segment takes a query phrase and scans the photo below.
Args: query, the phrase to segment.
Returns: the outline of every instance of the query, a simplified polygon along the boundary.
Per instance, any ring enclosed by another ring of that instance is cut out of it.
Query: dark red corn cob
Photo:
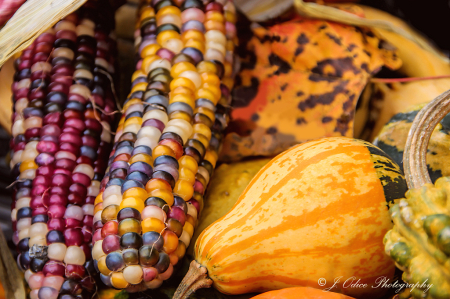
[[[53,29],[42,35],[26,50],[16,62],[17,70],[13,87],[15,106],[13,133],[13,172],[20,180],[15,187],[15,203],[13,207],[12,218],[17,230],[14,240],[19,249],[18,266],[25,271],[25,277],[31,289],[30,297],[42,299],[65,298],[83,298],[94,289],[94,282],[91,276],[95,271],[91,256],[91,246],[94,204],[106,166],[105,158],[111,147],[111,124],[114,119],[103,111],[114,111],[115,107],[108,73],[115,71],[110,62],[114,62],[110,56],[112,43],[108,35],[108,27],[95,22],[93,8],[85,6],[76,14],[70,15],[55,25]]]
[[[14,14],[26,0],[0,0],[0,27],[4,25]]]

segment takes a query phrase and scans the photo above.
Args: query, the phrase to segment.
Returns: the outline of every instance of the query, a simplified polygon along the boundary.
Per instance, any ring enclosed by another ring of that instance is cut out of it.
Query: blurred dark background
[[[443,50],[447,55],[450,54],[450,40],[448,37],[447,29],[449,28],[450,10],[450,0],[430,0],[426,1],[422,0],[361,0],[360,3],[369,6],[383,10],[404,20],[414,27],[423,34],[439,48]]]

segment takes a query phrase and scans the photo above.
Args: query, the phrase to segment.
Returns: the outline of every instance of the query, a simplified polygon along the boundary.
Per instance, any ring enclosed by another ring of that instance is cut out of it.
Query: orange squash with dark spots
[[[224,216],[205,229],[196,241],[194,251],[199,277],[207,275],[216,289],[227,294],[237,294],[268,291],[292,287],[333,288],[330,290],[358,298],[376,298],[386,292],[386,288],[375,288],[377,278],[383,276],[389,279],[393,278],[395,266],[384,252],[383,237],[392,226],[387,205],[402,197],[407,187],[402,173],[397,164],[378,148],[365,141],[342,137],[320,139],[298,145],[276,157],[260,170],[247,187],[233,208]],[[178,294],[186,294],[189,272],[179,288]],[[366,287],[350,286],[351,276],[360,285],[366,283]],[[325,285],[319,286],[318,281],[321,277],[327,281]],[[334,280],[339,277],[340,281],[333,286]],[[197,283],[205,286],[209,283]]]
[[[295,288],[290,288],[279,290],[267,292],[251,298],[252,299],[300,299],[298,298],[307,299],[352,299],[354,298],[333,292],[329,292],[308,287],[293,287]]]

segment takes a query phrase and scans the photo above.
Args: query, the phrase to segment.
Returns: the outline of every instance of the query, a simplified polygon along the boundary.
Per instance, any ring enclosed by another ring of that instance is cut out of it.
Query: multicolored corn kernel
[[[64,295],[76,298],[94,290],[94,282],[91,276],[95,271],[91,255],[91,242],[95,200],[107,165],[104,158],[110,150],[112,140],[110,128],[113,118],[104,112],[115,111],[115,105],[109,79],[114,71],[113,47],[115,42],[109,37],[108,25],[95,19],[98,9],[94,3],[89,3],[76,13],[69,15],[35,40],[32,45],[25,49],[17,60],[13,88],[13,138],[11,142],[12,156],[11,166],[13,174],[16,178],[12,215],[15,242],[19,251],[18,265],[25,273],[25,277],[31,289],[30,298],[51,299]]]
[[[227,0],[202,2],[197,0],[177,1],[146,1],[140,6],[135,34],[138,61],[132,79],[132,90],[123,107],[123,114],[116,133],[114,147],[110,156],[108,172],[102,182],[100,195],[96,199],[94,222],[93,255],[105,284],[132,292],[137,290],[157,288],[172,275],[175,266],[184,255],[192,237],[198,218],[203,206],[203,195],[208,184],[217,160],[223,132],[227,125],[230,99],[230,89],[233,84],[233,54],[236,38],[234,7],[232,2]]]

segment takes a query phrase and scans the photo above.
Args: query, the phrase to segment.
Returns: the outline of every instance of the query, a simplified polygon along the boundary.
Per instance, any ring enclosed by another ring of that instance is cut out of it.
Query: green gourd
[[[424,104],[413,107],[404,112],[396,114],[382,129],[376,138],[373,143],[387,154],[403,169],[403,155],[408,133],[415,118],[420,110],[426,105]],[[446,162],[450,160],[450,113],[441,120],[434,130],[429,143],[427,153],[427,166],[429,174],[433,183],[439,178],[443,176],[450,176],[450,163]]]
[[[419,112],[411,126],[404,152],[404,171],[409,189],[404,198],[390,208],[390,213],[394,226],[385,236],[383,241],[385,245],[385,251],[395,262],[397,267],[404,272],[401,279],[409,285],[398,298],[415,298],[438,299],[450,298],[450,177],[440,177],[433,186],[428,173],[426,160],[431,156],[426,152],[429,139],[433,140],[432,133],[436,134],[436,126],[443,126],[440,122],[450,111],[450,90],[438,97]],[[447,147],[447,156],[450,148]]]

